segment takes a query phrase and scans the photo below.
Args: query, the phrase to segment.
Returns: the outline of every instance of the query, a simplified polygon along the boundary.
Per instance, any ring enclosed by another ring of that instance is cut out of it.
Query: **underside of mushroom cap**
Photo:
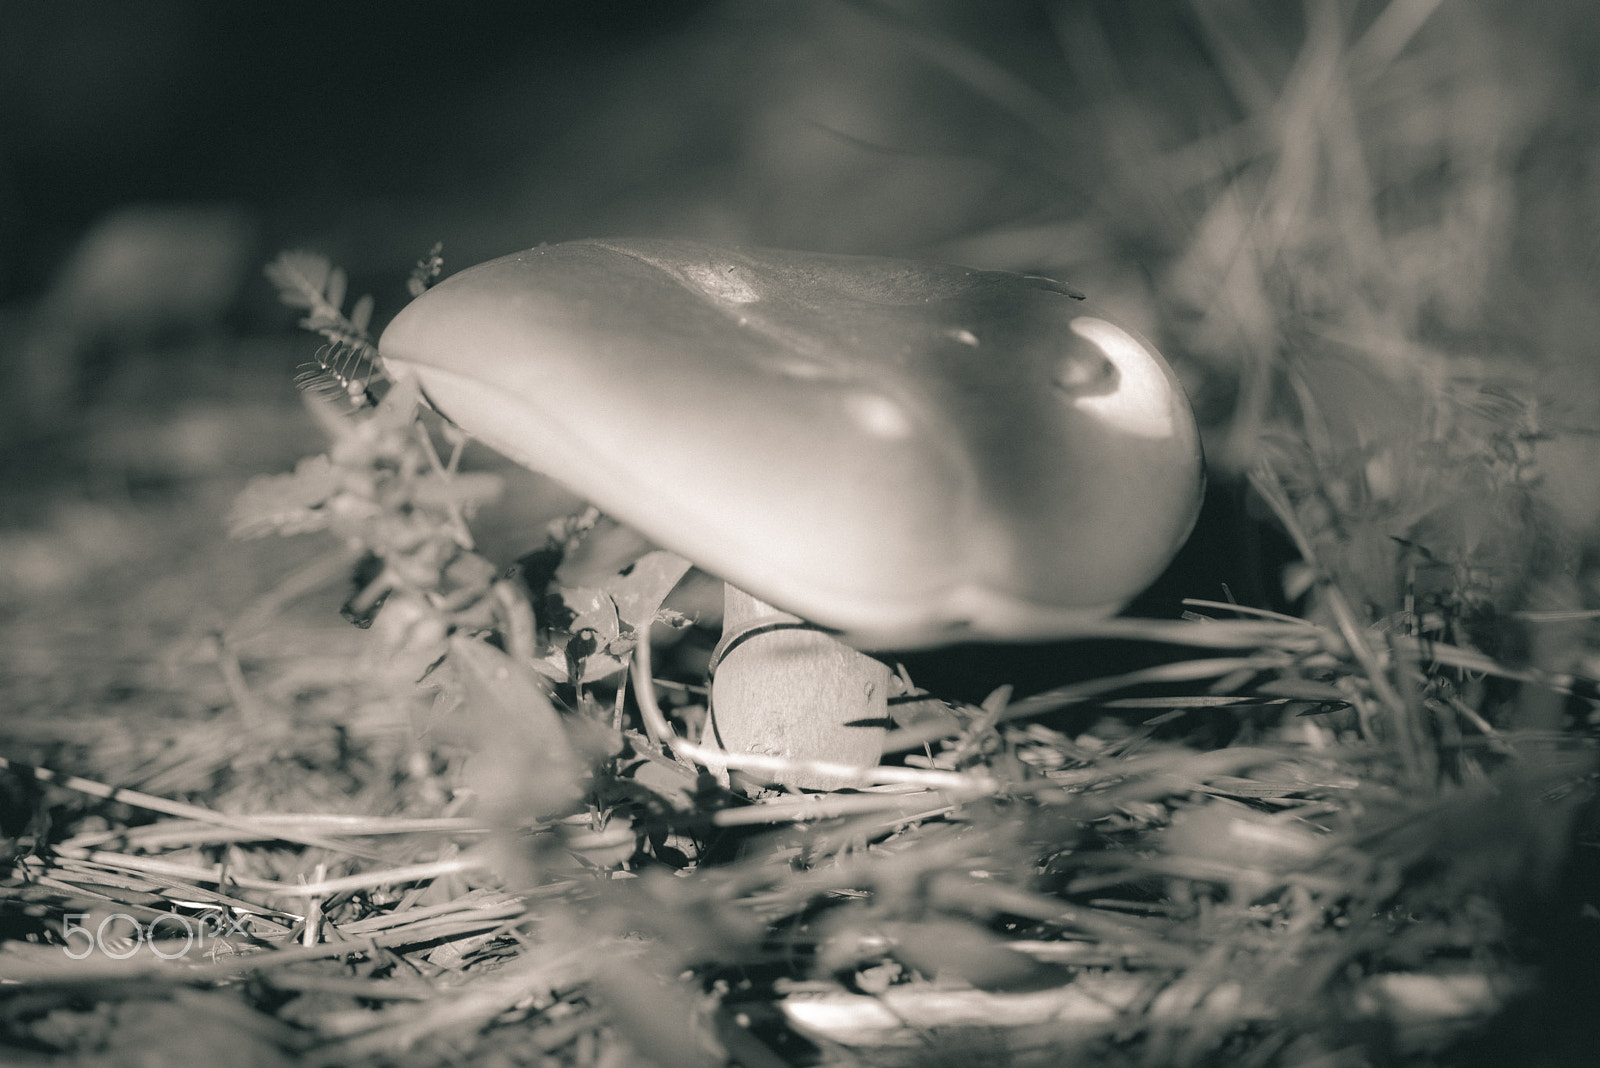
[[[1203,478],[1193,417],[1174,377],[1154,350],[1050,280],[913,261],[718,247],[678,241],[584,241],[529,250],[463,271],[418,297],[385,331],[379,347],[393,374],[414,373],[440,411],[486,443],[568,485],[610,514],[723,579],[869,647],[908,647],[975,638],[1027,639],[1051,637],[1114,610],[1155,577],[1187,535],[1197,512]]]

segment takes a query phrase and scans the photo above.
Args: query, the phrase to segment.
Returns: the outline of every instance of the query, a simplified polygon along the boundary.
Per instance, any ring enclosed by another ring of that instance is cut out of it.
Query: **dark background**
[[[264,239],[312,241],[357,270],[392,270],[441,238],[458,262],[597,231],[652,232],[884,251],[926,244],[1038,208],[1094,177],[1087,151],[1068,174],[1058,164],[1059,145],[1028,147],[1026,125],[921,57],[894,8],[844,4],[541,0],[520,4],[215,4],[200,0],[64,3],[10,3],[0,50],[0,236],[10,253],[0,266],[0,301],[38,295],[84,231],[111,208],[140,203],[232,204],[249,213]],[[994,4],[903,4],[922,24],[974,39],[1009,70],[1039,74],[1044,95],[1059,97],[1065,75],[1044,5],[1000,1]],[[1089,148],[1089,137],[1063,121],[1059,136]]]
[[[20,367],[85,359],[87,349],[138,350],[152,333],[192,333],[214,315],[255,333],[283,324],[254,266],[285,246],[323,250],[379,296],[379,323],[404,300],[398,279],[437,240],[451,269],[544,241],[603,234],[674,235],[836,251],[927,254],[991,266],[1057,270],[1137,322],[1185,362],[1167,271],[1189,245],[1219,182],[1251,157],[1227,147],[1242,122],[1266,114],[1302,54],[1310,10],[1334,9],[1356,40],[1389,5],[1373,0],[1323,4],[1148,0],[534,0],[524,3],[216,3],[205,0],[11,0],[0,39],[0,360],[14,384]],[[1384,211],[1403,212],[1450,177],[1460,139],[1439,150],[1431,126],[1458,120],[1435,105],[1483,92],[1482,127],[1501,138],[1533,211],[1537,243],[1506,263],[1505,318],[1539,321],[1594,244],[1599,17],[1583,0],[1480,0],[1433,11],[1411,47],[1460,56],[1483,77],[1419,63],[1359,113]],[[148,206],[231,213],[224,234],[241,264],[236,291],[194,308],[150,306],[81,328],[62,354],[39,342],[38,303],[70,286],[73,249],[117,208]],[[1421,156],[1391,189],[1384,167],[1411,150]],[[1189,385],[1212,386],[1213,366],[1195,369]],[[45,422],[12,400],[12,419]]]

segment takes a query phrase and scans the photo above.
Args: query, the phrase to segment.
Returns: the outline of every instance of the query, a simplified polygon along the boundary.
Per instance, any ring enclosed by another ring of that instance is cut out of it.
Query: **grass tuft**
[[[1060,267],[1059,237],[1150,268],[1141,280],[1095,262],[1113,303],[1148,321],[1193,383],[1216,479],[1238,481],[1296,559],[1258,576],[1272,604],[1235,604],[1192,589],[1184,619],[1118,618],[1084,628],[1081,639],[1164,649],[1158,663],[1021,694],[1003,686],[979,706],[910,687],[887,743],[890,763],[849,791],[745,797],[720,784],[701,748],[703,635],[665,605],[671,565],[561,586],[559,562],[608,530],[592,512],[555,523],[513,574],[479,547],[472,525],[502,487],[403,383],[348,414],[319,409],[328,452],[244,488],[230,516],[238,536],[332,532],[342,547],[308,563],[299,539],[277,559],[233,556],[192,582],[249,569],[254,601],[203,628],[188,620],[194,586],[128,583],[126,615],[41,636],[19,613],[0,619],[17,664],[6,697],[36,714],[4,723],[0,781],[6,853],[0,866],[0,1040],[38,1054],[131,1059],[162,1030],[171,1064],[200,1063],[222,1043],[264,1063],[435,1065],[1106,1063],[1148,1066],[1546,1063],[1592,1047],[1600,905],[1594,793],[1599,690],[1592,400],[1561,387],[1594,353],[1558,323],[1597,291],[1577,284],[1533,300],[1515,279],[1597,274],[1582,242],[1553,242],[1534,222],[1591,190],[1548,184],[1565,91],[1553,43],[1497,4],[1191,3],[1180,19],[1194,49],[1170,77],[1188,93],[1145,91],[1146,44],[1103,5],[1046,5],[1071,85],[1053,97],[951,30],[862,3],[910,52],[1029,130],[1033,163],[1058,171],[1088,138],[1110,162],[1094,196],[1041,218],[970,233],[950,245],[1020,269]],[[291,252],[270,269],[284,297],[330,345],[316,374],[350,399],[370,392],[370,299],[345,312],[345,276],[323,257]],[[440,273],[437,247],[412,272],[414,294]]]

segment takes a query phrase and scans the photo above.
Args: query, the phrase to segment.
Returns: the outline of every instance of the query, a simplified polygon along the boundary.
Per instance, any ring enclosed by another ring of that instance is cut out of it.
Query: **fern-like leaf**
[[[252,478],[234,502],[228,521],[231,535],[240,538],[256,538],[272,533],[291,535],[327,529],[331,521],[331,514],[324,506],[340,489],[339,475],[326,455],[303,459],[292,474],[263,475]]]
[[[414,297],[420,296],[441,273],[443,265],[442,241],[434,244],[425,257],[417,262],[412,271],[407,283],[408,292]]]
[[[346,273],[321,254],[305,251],[281,252],[279,257],[266,267],[266,274],[278,289],[280,300],[288,306],[305,309],[307,313],[299,324],[304,328],[321,334],[336,343],[370,346],[371,340],[367,328],[371,313],[371,298],[365,296],[358,301],[352,315],[347,317],[342,310],[347,291],[348,281]]]
[[[366,294],[357,300],[351,311],[349,318],[352,325],[364,336],[370,336],[369,331],[371,317],[374,307],[374,299],[370,294]]]
[[[373,389],[375,383],[385,377],[375,360],[371,346],[337,339],[318,349],[311,361],[301,366],[294,380],[298,387],[334,403],[345,402],[356,408],[368,408],[376,406],[378,398]]]
[[[375,406],[374,383],[384,379],[369,330],[374,303],[370,294],[358,298],[347,317],[342,310],[348,288],[348,276],[321,253],[300,250],[283,252],[264,269],[285,306],[306,310],[299,326],[328,338],[329,344],[318,350],[311,362],[302,366],[295,382],[302,388],[332,400],[343,399],[358,408]]]
[[[329,258],[319,253],[303,250],[286,250],[265,267],[265,273],[277,288],[280,301],[290,307],[310,310],[326,303],[325,295],[334,269]]]

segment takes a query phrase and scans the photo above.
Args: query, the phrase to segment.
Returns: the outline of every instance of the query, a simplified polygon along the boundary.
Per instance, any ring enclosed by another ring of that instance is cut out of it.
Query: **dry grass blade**
[[[1,531],[0,634],[9,656],[0,684],[0,828],[0,1043],[87,1065],[159,1062],[128,1039],[138,1021],[260,1063],[485,1068],[498,1065],[1103,1063],[1178,1068],[1588,1061],[1595,1043],[1596,640],[1595,314],[1596,92],[1581,67],[1600,22],[1580,4],[1549,6],[1554,31],[1505,0],[1269,3],[963,5],[798,2],[782,14],[685,24],[682,33],[754,34],[761,79],[695,117],[702,134],[734,117],[748,155],[730,173],[765,213],[750,233],[802,233],[835,250],[923,249],[980,267],[1064,275],[1167,351],[1200,413],[1213,488],[1191,555],[1139,601],[1167,619],[1111,618],[1083,624],[1069,646],[908,654],[882,765],[826,769],[854,785],[826,793],[738,791],[728,769],[794,770],[795,763],[703,745],[710,620],[692,623],[693,581],[662,602],[687,565],[660,557],[628,576],[559,536],[541,551],[525,482],[498,474],[405,383],[367,414],[317,412],[328,453],[248,484],[231,513],[238,534],[333,532],[337,550],[272,539],[217,550],[205,521],[221,476],[143,469],[119,456],[49,527]],[[325,256],[290,252],[267,273],[323,344],[315,377],[348,398],[372,381],[371,305]],[[641,218],[710,218],[732,232],[742,215],[650,202]],[[171,497],[160,523],[106,522]],[[439,276],[437,248],[412,273],[413,294]],[[863,151],[899,137],[938,151]],[[159,406],[139,442],[168,438]],[[791,140],[789,111],[818,118]],[[856,136],[804,139],[831,122]]]
[[[1041,715],[1089,702],[1116,691],[1147,684],[1192,682],[1229,676],[1242,671],[1268,670],[1286,662],[1279,654],[1253,657],[1216,658],[1172,663],[1062,687],[1013,702],[995,720],[1001,722]],[[964,726],[952,720],[931,722],[894,731],[886,737],[884,752],[889,753],[905,752],[960,733]]]
[[[544,960],[526,960],[447,996],[437,996],[420,1007],[408,1006],[370,1015],[366,1020],[371,1026],[361,1034],[325,1046],[313,1052],[306,1063],[332,1066],[344,1064],[382,1052],[403,1052],[427,1037],[443,1033],[475,1030],[526,1000],[547,996],[550,991],[572,987],[585,976],[587,952],[576,950]]]
[[[210,823],[242,831],[259,838],[269,838],[361,857],[376,858],[378,854],[363,847],[318,835],[300,834],[291,829],[266,830],[258,826],[250,819],[212,811],[199,806],[169,800],[133,790],[108,785],[79,776],[60,775],[50,769],[14,762],[0,756],[0,770],[9,770],[21,776],[56,785],[108,801],[115,801],[167,815]]]

